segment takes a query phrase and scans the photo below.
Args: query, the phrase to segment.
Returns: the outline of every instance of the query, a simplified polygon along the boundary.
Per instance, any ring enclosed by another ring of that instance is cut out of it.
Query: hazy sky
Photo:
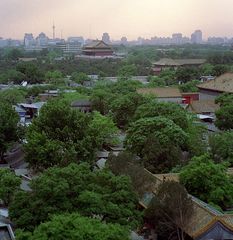
[[[52,26],[54,20],[56,27],[56,35],[60,38],[62,30],[63,37],[81,35],[87,38],[101,38],[103,32],[108,32],[113,39],[118,39],[125,35],[129,39],[136,38],[140,36],[149,38],[153,36],[169,36],[174,32],[181,32],[185,35],[189,36],[194,30],[199,29],[203,30],[204,37],[211,36],[224,36],[233,37],[233,0],[0,0],[0,36],[4,37],[23,38],[24,32],[31,32],[36,36],[41,32],[45,32],[48,36],[52,37]]]

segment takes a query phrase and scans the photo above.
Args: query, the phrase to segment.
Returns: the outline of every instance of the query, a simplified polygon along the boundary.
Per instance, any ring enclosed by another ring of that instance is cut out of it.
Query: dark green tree
[[[216,163],[227,162],[229,162],[231,165],[232,167],[233,163],[233,132],[231,131],[225,131],[227,132],[222,132],[217,134],[211,135],[209,139],[210,151],[211,156]]]
[[[187,134],[177,125],[171,120],[167,118],[163,117],[149,117],[147,118],[142,118],[132,123],[130,127],[127,132],[126,145],[128,149],[132,152],[136,154],[143,159],[145,167],[149,170],[155,172],[164,172],[169,170],[177,164],[180,160],[181,154],[181,150],[185,148],[185,144],[187,139]]]
[[[222,64],[217,64],[219,65],[215,65],[213,68],[213,75],[215,76],[219,76],[227,72],[228,71],[228,67],[227,66]]]
[[[12,106],[7,103],[8,102],[1,101],[0,104],[0,161],[4,161],[4,154],[7,150],[10,144],[13,142],[18,140],[17,127],[17,123],[18,125],[19,118],[17,114],[14,110]]]
[[[0,168],[0,187],[1,185],[0,192],[0,198],[4,203],[7,207],[12,200],[14,195],[19,189],[21,183],[21,179],[14,174],[10,169],[6,169]]]
[[[216,116],[216,118],[215,125],[221,130],[229,130],[233,129],[233,106],[232,104],[228,104],[221,107],[220,108],[220,109],[215,112]]]

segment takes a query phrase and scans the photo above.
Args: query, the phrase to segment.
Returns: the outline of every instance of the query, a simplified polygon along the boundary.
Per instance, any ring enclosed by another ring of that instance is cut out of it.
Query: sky
[[[140,36],[145,38],[149,38],[155,36],[171,36],[172,33],[180,32],[187,36],[197,29],[202,29],[204,38],[211,36],[220,36],[233,37],[233,0],[0,0],[0,37],[9,38],[7,37],[22,39],[25,33],[33,33],[35,37],[42,31],[52,38],[52,26],[54,21],[56,28],[56,36],[65,38],[69,36],[84,36],[85,38],[100,39],[103,32],[109,32],[111,39],[119,39],[124,35],[130,40],[135,39]]]

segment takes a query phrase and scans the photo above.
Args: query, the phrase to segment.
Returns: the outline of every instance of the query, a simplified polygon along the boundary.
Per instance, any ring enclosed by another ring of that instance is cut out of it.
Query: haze
[[[52,25],[54,20],[56,27],[56,33],[58,37],[62,37],[82,35],[87,38],[100,38],[103,32],[108,32],[113,39],[118,39],[125,35],[130,39],[139,37],[168,36],[175,32],[181,32],[185,35],[189,36],[195,29],[200,29],[204,32],[204,37],[211,36],[220,36],[233,37],[233,13],[232,15],[233,4],[233,0],[98,0],[1,0],[0,3],[0,37],[23,38],[24,32],[31,32],[36,35],[41,32],[45,32],[48,36],[52,37]]]

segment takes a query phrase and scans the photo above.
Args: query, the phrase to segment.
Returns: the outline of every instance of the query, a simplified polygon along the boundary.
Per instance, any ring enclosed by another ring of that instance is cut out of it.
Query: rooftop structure
[[[84,46],[82,51],[84,55],[91,56],[101,56],[99,57],[112,56],[113,54],[113,50],[110,45],[109,45],[103,41],[96,40],[94,41],[93,41],[87,45]]]

